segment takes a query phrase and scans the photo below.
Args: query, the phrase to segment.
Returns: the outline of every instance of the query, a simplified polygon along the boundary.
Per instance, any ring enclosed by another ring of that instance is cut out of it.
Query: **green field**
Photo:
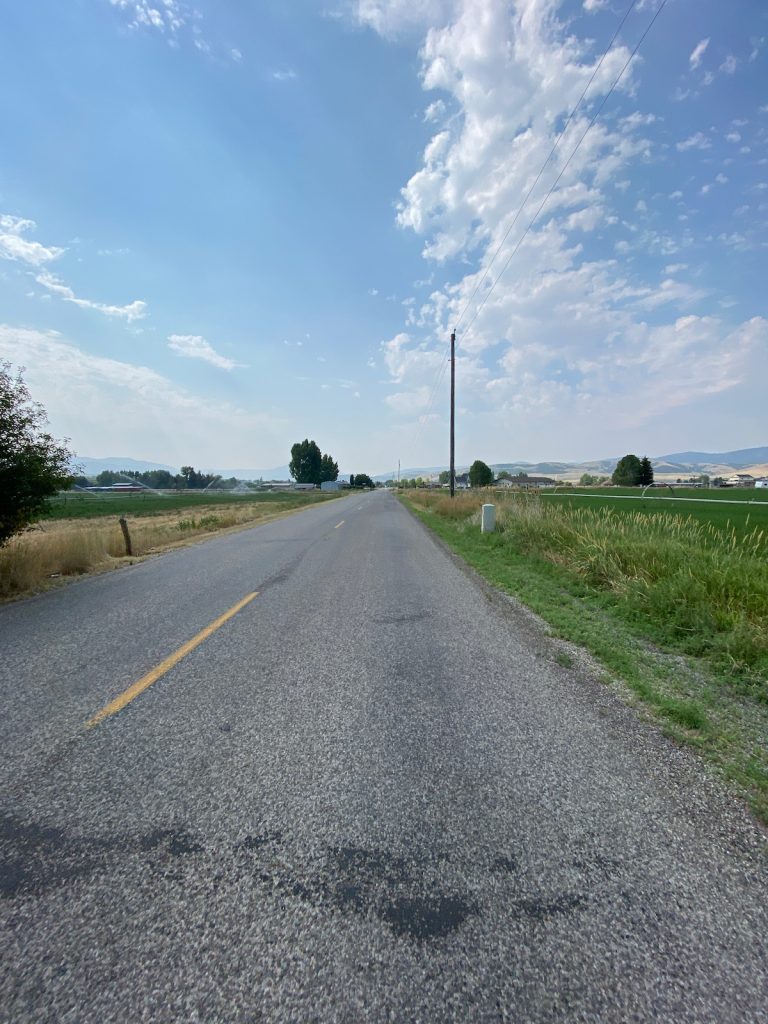
[[[216,492],[198,493],[179,492],[175,493],[149,492],[127,493],[87,492],[64,492],[50,501],[46,518],[56,520],[114,516],[118,517],[123,515],[133,517],[150,516],[169,511],[189,509],[204,506],[261,503],[277,504],[284,509],[298,508],[311,503],[333,499],[343,492],[294,492],[286,491],[237,494]]]
[[[638,488],[562,488],[555,491],[543,491],[539,494],[548,501],[574,508],[611,509],[618,514],[641,512],[645,514],[673,514],[728,531],[733,530],[740,536],[756,528],[768,530],[768,489],[735,489],[710,490],[673,487],[673,495],[666,489],[656,488],[642,496]]]

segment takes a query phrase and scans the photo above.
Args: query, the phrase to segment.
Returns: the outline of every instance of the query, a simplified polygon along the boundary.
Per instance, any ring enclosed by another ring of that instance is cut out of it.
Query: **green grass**
[[[694,488],[674,484],[649,488],[644,495],[650,500],[654,498],[681,498],[712,502],[717,501],[726,502],[768,503],[768,489],[758,488]],[[602,497],[618,496],[639,497],[643,491],[641,487],[567,487],[559,485],[554,490],[558,494],[595,495]],[[553,493],[553,491],[546,490],[541,493]]]
[[[134,517],[148,516],[170,511],[190,509],[203,506],[234,505],[248,503],[268,503],[287,509],[303,506],[314,502],[332,499],[345,492],[255,492],[244,494],[226,494],[217,492],[197,493],[171,493],[141,492],[124,494],[104,492],[86,493],[73,491],[64,493],[51,500],[45,518],[59,520],[124,515]]]
[[[674,514],[633,513],[564,504],[534,497],[505,498],[496,502],[500,532],[482,536],[479,531],[479,497],[467,495],[456,499],[413,492],[408,503],[427,525],[494,585],[518,598],[549,623],[554,634],[586,648],[677,739],[696,748],[742,789],[758,815],[768,823],[768,539],[759,529],[746,532]]]
[[[667,500],[659,488],[642,498],[637,489],[626,488],[596,489],[574,489],[541,492],[543,500],[568,507],[589,509],[608,508],[620,516],[640,512],[651,515],[674,515],[687,517],[725,531],[735,530],[738,535],[745,535],[756,527],[768,531],[768,491],[750,489],[707,491],[692,489],[675,489],[675,498],[688,500]]]

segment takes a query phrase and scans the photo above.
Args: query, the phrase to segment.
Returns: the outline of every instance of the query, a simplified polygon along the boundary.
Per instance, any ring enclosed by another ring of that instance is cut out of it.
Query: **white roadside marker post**
[[[491,504],[483,504],[482,508],[481,525],[481,533],[487,533],[494,532],[495,528],[495,505]]]

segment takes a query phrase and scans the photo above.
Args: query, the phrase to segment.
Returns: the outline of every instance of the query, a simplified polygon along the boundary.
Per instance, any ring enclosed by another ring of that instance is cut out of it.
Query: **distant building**
[[[312,490],[316,489],[317,485],[313,483],[296,483],[292,485],[294,490],[301,491],[305,491]]]
[[[341,483],[337,480],[335,481],[323,481],[320,485],[320,489],[323,491],[337,491],[341,489]]]
[[[749,474],[735,473],[725,479],[725,486],[742,487],[755,487],[755,478]]]
[[[503,478],[494,482],[493,486],[497,488],[509,489],[512,488],[525,489],[549,487],[553,487],[557,485],[557,481],[553,479],[541,476],[528,476],[517,474],[519,475],[508,478]]]
[[[760,478],[755,480],[754,486],[757,488],[768,488],[768,478]]]

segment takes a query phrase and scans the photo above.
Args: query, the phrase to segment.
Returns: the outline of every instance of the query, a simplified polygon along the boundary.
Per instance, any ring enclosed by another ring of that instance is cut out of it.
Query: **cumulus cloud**
[[[173,334],[168,337],[169,348],[183,357],[200,360],[222,369],[230,370],[240,365],[233,360],[218,353],[203,336]]]
[[[452,326],[458,322],[461,400],[468,415],[534,437],[576,422],[596,424],[639,422],[749,379],[768,324],[763,320],[735,326],[697,314],[708,293],[670,276],[686,265],[669,261],[694,243],[687,228],[655,230],[653,204],[621,194],[632,189],[631,170],[653,158],[654,149],[645,132],[655,118],[639,109],[625,117],[599,119],[572,158],[538,221],[531,220],[586,128],[587,116],[578,111],[520,216],[519,201],[533,185],[562,126],[596,68],[594,47],[574,36],[570,25],[559,22],[556,0],[464,0],[454,6],[449,23],[436,22],[425,35],[421,50],[422,80],[431,110],[438,99],[451,105],[451,121],[437,125],[416,169],[402,190],[397,212],[398,224],[422,237],[424,259],[444,264],[450,282],[407,311],[405,330],[381,344],[381,357],[393,387],[387,403],[398,414],[431,430],[430,401],[441,411],[447,340]],[[604,60],[588,93],[594,104],[607,93],[629,54],[618,46]],[[701,131],[677,143],[677,152],[710,149],[713,142]],[[616,203],[643,213],[642,225],[617,217]],[[653,395],[636,410],[629,400],[640,389]],[[635,71],[618,88],[633,91]],[[643,267],[632,263],[633,253],[644,253]],[[649,267],[669,268],[662,280]],[[605,258],[615,247],[622,258]]]
[[[46,246],[36,241],[30,240],[24,236],[36,229],[35,221],[6,214],[0,216],[0,257],[13,261],[21,262],[34,267],[39,267],[58,258],[66,250],[58,247]]]
[[[128,322],[143,319],[146,315],[147,304],[143,301],[137,300],[123,306],[110,305],[91,300],[78,297],[71,288],[54,275],[47,271],[43,272],[35,277],[37,283],[52,293],[57,295],[65,301],[70,302],[81,308],[95,310],[107,316],[124,319]]]

